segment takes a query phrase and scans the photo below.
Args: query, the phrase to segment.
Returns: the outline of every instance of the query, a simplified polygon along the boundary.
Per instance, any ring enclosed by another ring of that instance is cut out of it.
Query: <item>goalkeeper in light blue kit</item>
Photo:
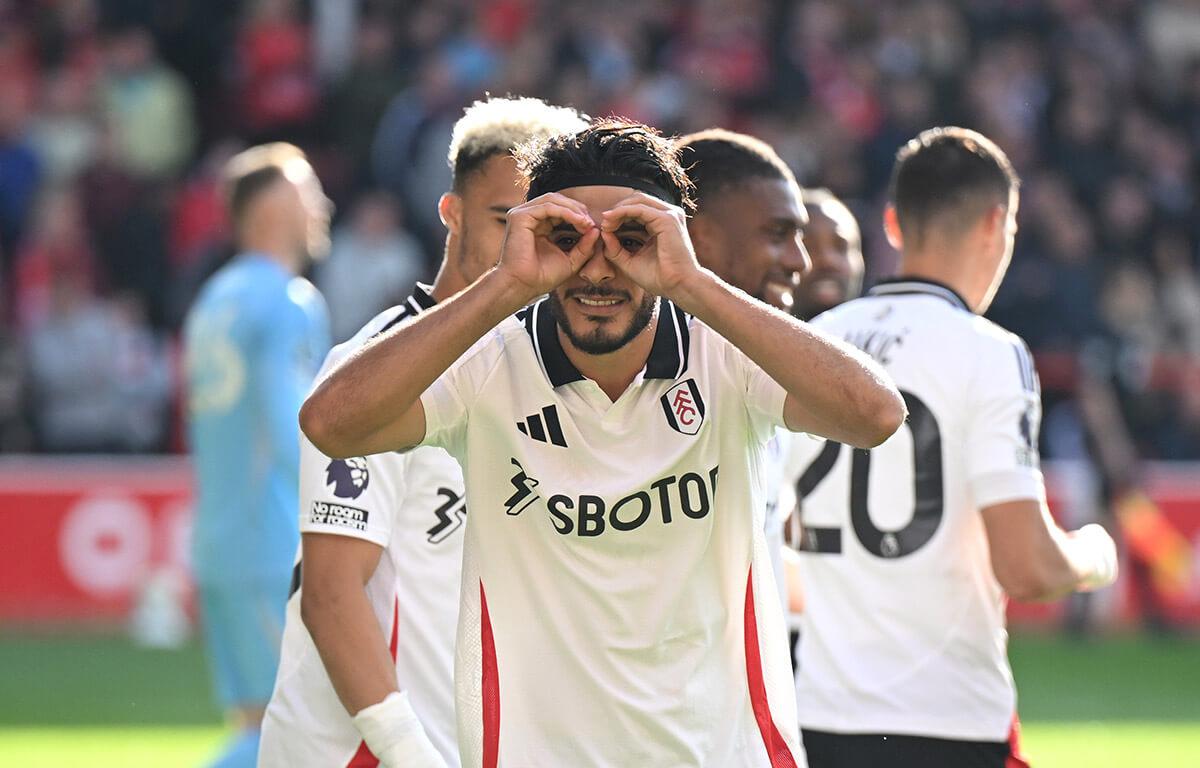
[[[278,143],[252,147],[233,158],[226,169],[227,197],[238,254],[206,283],[188,315],[185,330],[189,430],[197,480],[197,502],[193,538],[193,564],[206,643],[217,696],[240,729],[213,768],[238,768],[255,765],[263,711],[272,693],[293,561],[298,544],[298,411],[330,344],[327,310],[319,292],[298,274],[327,249],[331,206],[303,152],[291,144]]]

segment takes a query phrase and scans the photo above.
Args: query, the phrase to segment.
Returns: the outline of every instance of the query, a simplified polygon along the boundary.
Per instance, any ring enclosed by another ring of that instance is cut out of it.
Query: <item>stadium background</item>
[[[989,316],[1028,339],[1046,389],[1042,452],[1049,465],[1056,513],[1074,524],[1096,517],[1127,533],[1123,582],[1094,600],[1015,610],[1013,654],[1029,751],[1037,766],[1200,765],[1200,570],[1187,551],[1200,551],[1200,184],[1200,5],[1184,0],[909,0],[712,0],[614,3],[532,0],[310,0],[0,0],[0,526],[0,761],[7,765],[193,765],[218,743],[222,725],[209,697],[201,652],[190,634],[186,558],[189,477],[180,414],[178,326],[200,282],[229,256],[216,179],[222,161],[247,143],[286,138],[306,148],[338,209],[331,258],[313,275],[329,302],[338,340],[431,273],[443,238],[434,205],[450,178],[444,160],[451,125],[465,105],[485,92],[535,95],[598,115],[620,113],[677,133],[718,125],[758,135],[774,145],[805,186],[827,186],[849,203],[862,222],[869,275],[887,275],[895,261],[878,225],[888,171],[897,146],[923,128],[952,122],[983,130],[1007,151],[1025,180],[1014,264]],[[1140,488],[1164,515],[1125,516],[1139,510]]]

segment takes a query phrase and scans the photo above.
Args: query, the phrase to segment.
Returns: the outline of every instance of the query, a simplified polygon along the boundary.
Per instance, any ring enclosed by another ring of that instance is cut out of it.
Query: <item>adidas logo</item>
[[[520,421],[516,422],[517,429],[523,434],[536,441],[547,442],[566,448],[567,444],[562,430],[555,405],[548,405],[543,408],[540,414],[533,414]]]

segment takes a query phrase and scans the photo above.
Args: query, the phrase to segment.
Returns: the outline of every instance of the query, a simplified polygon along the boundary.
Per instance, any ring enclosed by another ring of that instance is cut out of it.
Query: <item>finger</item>
[[[670,210],[678,207],[652,195],[638,191],[619,201],[616,205],[619,206],[629,204],[643,204],[652,207],[664,210]]]
[[[615,263],[621,264],[627,262],[633,255],[622,247],[618,238],[613,233],[598,229],[604,248],[604,254],[606,258]]]
[[[589,214],[588,207],[578,200],[562,194],[558,192],[550,192],[539,196],[523,204],[526,206],[548,203],[555,204],[570,208],[584,214]]]
[[[578,232],[583,233],[597,225],[586,211],[581,212],[569,207],[550,202],[545,202],[535,205],[525,206],[509,211],[508,220],[512,224],[534,230],[545,224],[552,223],[556,220],[565,221],[572,225]]]
[[[566,255],[572,268],[572,274],[578,272],[593,254],[596,243],[603,233],[597,228],[593,227],[584,234],[571,251]]]
[[[649,233],[657,235],[678,228],[679,220],[676,215],[676,209],[663,209],[647,206],[639,203],[623,204],[604,212],[601,218],[600,225],[605,231],[616,232],[625,221],[636,221],[644,225]]]

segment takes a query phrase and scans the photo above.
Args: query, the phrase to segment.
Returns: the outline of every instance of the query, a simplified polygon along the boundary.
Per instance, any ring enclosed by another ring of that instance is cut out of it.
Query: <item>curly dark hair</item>
[[[561,187],[562,182],[572,177],[603,176],[625,177],[656,186],[665,192],[673,203],[690,212],[694,208],[693,188],[680,162],[679,152],[671,140],[662,136],[656,129],[637,122],[618,118],[605,118],[593,122],[588,128],[573,134],[564,134],[523,144],[513,150],[517,165],[527,184],[527,200]]]

